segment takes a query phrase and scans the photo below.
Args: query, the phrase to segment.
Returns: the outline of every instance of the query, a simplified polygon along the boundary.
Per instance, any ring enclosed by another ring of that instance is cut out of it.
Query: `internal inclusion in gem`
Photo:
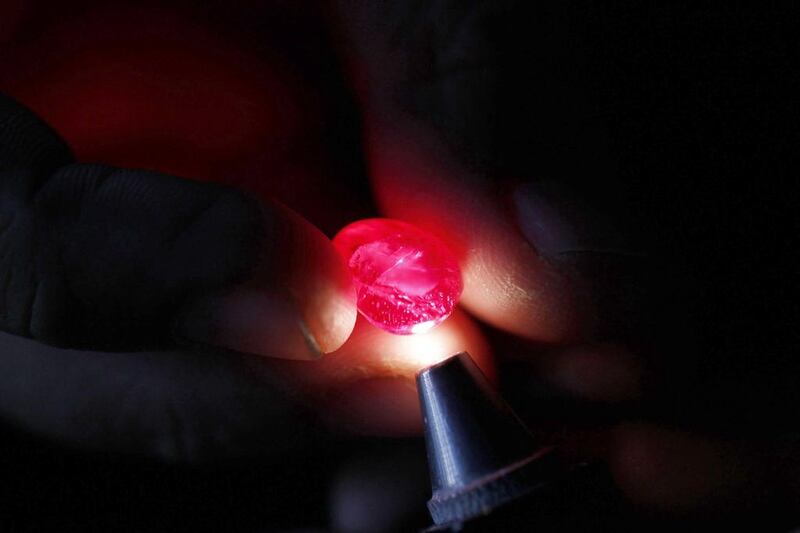
[[[420,333],[431,329],[446,319],[453,311],[463,288],[460,271],[456,259],[441,241],[410,224],[396,220],[375,218],[358,221],[343,228],[334,238],[334,245],[346,260],[356,284],[359,312],[374,325],[395,334]]]

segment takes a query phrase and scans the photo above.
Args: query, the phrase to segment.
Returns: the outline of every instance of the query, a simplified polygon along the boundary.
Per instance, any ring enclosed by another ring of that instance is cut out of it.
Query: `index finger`
[[[582,115],[584,103],[576,87],[560,77],[547,78],[552,87],[536,83],[537,74],[550,74],[558,59],[534,55],[558,37],[556,33],[530,35],[529,11],[540,9],[521,2],[460,4],[446,0],[429,5],[349,2],[338,2],[346,45],[343,50],[364,113],[364,141],[374,192],[385,215],[410,221],[434,233],[459,253],[465,282],[462,303],[474,315],[495,326],[519,336],[545,343],[570,342],[592,336],[607,315],[595,293],[594,272],[586,273],[584,262],[603,270],[615,266],[599,256],[628,249],[613,224],[604,224],[604,214],[623,212],[607,201],[623,198],[615,193],[613,176],[604,165],[602,132]],[[522,186],[512,189],[512,179],[522,177],[541,185],[543,177],[575,184],[595,209],[588,213],[571,198],[553,198]],[[566,69],[578,66],[580,61],[570,56]]]

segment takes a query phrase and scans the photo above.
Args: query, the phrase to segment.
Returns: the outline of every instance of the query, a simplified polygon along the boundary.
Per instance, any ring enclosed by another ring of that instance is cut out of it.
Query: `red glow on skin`
[[[357,221],[343,228],[334,238],[334,245],[348,264],[356,284],[358,308],[362,315],[374,325],[391,333],[406,335],[428,331],[446,319],[453,311],[463,288],[460,271],[456,259],[442,242],[412,225],[400,221],[376,218]]]
[[[49,22],[40,34],[20,44],[4,65],[2,78],[7,91],[16,94],[68,139],[79,160],[99,160],[121,166],[138,166],[203,179],[215,179],[227,162],[250,156],[249,149],[258,140],[271,151],[287,138],[294,139],[313,122],[302,111],[312,104],[303,101],[304,89],[277,57],[259,57],[217,31],[189,19],[176,9],[112,5],[95,7],[86,12]],[[190,161],[191,153],[202,155],[200,163]],[[207,165],[210,160],[218,162],[211,168]]]
[[[398,110],[382,108],[366,119],[365,145],[374,192],[382,212],[390,216],[411,221],[422,230],[435,232],[457,255],[463,275],[464,287],[461,304],[475,316],[495,327],[538,343],[557,344],[580,341],[591,335],[595,315],[592,301],[579,286],[579,277],[542,258],[521,234],[511,216],[511,212],[489,177],[460,161],[436,132]]]
[[[478,326],[457,308],[451,316],[438,327],[426,333],[411,335],[394,335],[371,325],[363,316],[359,316],[354,331],[341,348],[313,362],[267,359],[261,360],[259,364],[265,366],[303,402],[308,404],[331,429],[352,431],[365,434],[398,436],[417,435],[422,431],[422,425],[415,384],[415,373],[461,351],[467,351],[491,382],[497,383],[497,374],[490,348]]]
[[[48,1],[31,5],[26,22],[0,52],[0,88],[39,114],[69,143],[79,161],[149,169],[188,178],[242,187],[262,199],[276,199],[299,212],[325,231],[337,230],[347,220],[330,206],[329,197],[339,193],[337,180],[328,179],[331,167],[323,133],[324,89],[309,82],[302,72],[313,67],[300,64],[269,35],[248,33],[225,17],[247,16],[248,6],[219,7],[206,18],[171,1],[161,5],[87,2],[79,9],[69,2],[69,8]],[[270,24],[296,24],[299,7],[274,12],[265,6],[271,12]],[[292,35],[299,40],[319,34],[314,23]],[[345,197],[339,203],[344,211],[354,204]],[[0,20],[6,13],[0,6]]]

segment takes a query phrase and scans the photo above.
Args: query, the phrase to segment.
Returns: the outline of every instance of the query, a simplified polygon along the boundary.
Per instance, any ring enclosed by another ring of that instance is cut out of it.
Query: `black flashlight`
[[[434,523],[428,531],[512,531],[534,526],[541,530],[589,530],[606,529],[613,514],[616,497],[610,487],[609,477],[602,465],[591,463],[568,464],[559,455],[555,446],[536,438],[491,385],[485,376],[465,351],[417,373],[417,383],[424,423],[429,467],[433,494],[427,505]]]

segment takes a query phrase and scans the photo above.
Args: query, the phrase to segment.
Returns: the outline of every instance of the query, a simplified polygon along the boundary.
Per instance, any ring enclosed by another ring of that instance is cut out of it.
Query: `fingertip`
[[[320,349],[302,319],[295,304],[288,295],[262,288],[238,287],[196,299],[180,313],[172,332],[180,344],[212,346],[238,352],[282,359],[315,360],[322,356]]]
[[[183,308],[176,321],[175,336],[180,340],[282,359],[314,360],[339,348],[352,333],[356,317],[355,294],[350,277],[329,239],[310,223],[289,209],[276,203],[258,203],[258,223],[262,226],[253,263],[238,282],[194,299]]]
[[[329,424],[337,429],[364,434],[398,437],[421,434],[423,428],[415,381],[416,373],[461,351],[468,351],[481,369],[491,381],[496,381],[496,373],[488,347],[476,326],[465,314],[458,311],[441,325],[426,333],[411,335],[394,335],[378,329],[363,319],[359,320],[352,338],[337,352],[330,355],[332,365],[338,362],[340,366],[331,373],[333,381],[327,397],[329,402],[325,407]]]
[[[581,301],[571,280],[551,264],[541,259],[532,248],[518,236],[513,228],[506,225],[502,213],[489,211],[481,215],[481,221],[493,220],[474,233],[470,255],[464,263],[465,288],[462,302],[475,316],[507,332],[542,343],[559,344],[577,341],[586,337],[590,322],[588,305]]]
[[[589,328],[591,307],[576,287],[574,281],[552,263],[542,259],[518,229],[499,197],[499,192],[490,177],[460,162],[433,132],[398,113],[383,112],[367,118],[366,144],[371,176],[379,205],[388,216],[407,221],[438,236],[456,254],[462,270],[464,286],[461,302],[473,315],[503,330],[537,341],[552,343],[572,341],[582,337]]]
[[[284,267],[288,288],[298,305],[307,333],[321,353],[326,354],[339,349],[353,332],[357,316],[355,288],[349,271],[328,237],[309,222],[284,206],[276,204],[275,209],[289,221],[290,242]]]
[[[418,371],[461,351],[468,351],[481,369],[493,382],[497,378],[489,348],[478,327],[462,312],[457,311],[439,326],[426,333],[411,335],[394,335],[377,328],[362,317],[358,319],[353,333],[340,349],[312,364],[272,361],[270,368],[295,390],[305,397],[326,424],[338,431],[385,436],[405,436],[419,434],[422,428],[414,377]]]

